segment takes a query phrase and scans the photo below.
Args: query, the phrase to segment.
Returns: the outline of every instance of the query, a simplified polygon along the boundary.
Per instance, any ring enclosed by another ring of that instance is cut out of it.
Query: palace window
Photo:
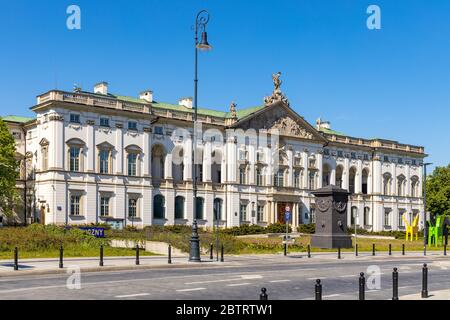
[[[330,154],[330,153],[329,149],[324,149],[324,154],[325,156],[329,156]]]
[[[196,210],[195,219],[200,220],[204,220],[204,198],[198,197],[196,199]]]
[[[316,182],[315,184],[316,176],[316,172],[314,171],[310,171],[309,174],[308,185],[310,190],[315,190],[316,188]]]
[[[165,197],[159,194],[154,196],[153,209],[153,215],[154,219],[164,219],[165,217]]]
[[[203,180],[203,166],[202,164],[198,164],[194,166],[196,166],[196,181],[198,182],[202,182]]]
[[[216,198],[214,201],[214,221],[220,220],[218,221],[224,220],[223,213],[223,203],[222,199]]]
[[[264,213],[264,206],[262,205],[258,205],[257,208],[257,221],[260,222],[265,222]]]
[[[246,166],[240,166],[239,171],[239,183],[243,185],[244,184],[246,184],[246,180],[247,170]]]
[[[370,220],[370,209],[369,207],[365,207],[364,210],[364,218],[363,225],[366,226],[371,225]]]
[[[69,170],[73,172],[79,172],[80,170],[80,160],[81,148],[79,147],[74,146],[70,147],[70,166]]]
[[[356,159],[357,157],[355,152],[351,152],[351,159]]]
[[[340,188],[342,188],[343,184],[343,168],[340,164],[336,169],[336,186]]]
[[[338,157],[343,158],[344,156],[344,155],[343,151],[339,150],[337,153]]]
[[[70,200],[70,215],[75,216],[80,216],[81,211],[80,210],[81,196],[79,195],[71,195]]]
[[[261,168],[257,168],[256,171],[256,180],[257,186],[263,186],[263,179],[262,170]]]
[[[316,211],[315,205],[311,205],[310,210],[310,223],[312,224],[316,223],[316,216],[315,209]]]
[[[384,162],[389,162],[389,157],[388,156],[384,156],[383,160],[384,158]]]
[[[242,222],[246,222],[247,220],[247,205],[245,204],[241,204],[240,207],[240,221]]]
[[[106,196],[102,196],[100,199],[100,213],[101,217],[108,217],[110,213],[110,209],[109,205],[110,201],[110,197]]]
[[[413,176],[411,179],[411,197],[419,197],[419,180],[417,176]]]
[[[80,115],[78,114],[70,114],[70,122],[73,123],[77,123],[77,124],[81,123],[80,119]]]
[[[397,195],[400,196],[405,196],[405,190],[406,180],[405,176],[401,175],[397,177]]]
[[[331,171],[331,169],[329,165],[328,164],[324,164],[322,170],[322,183],[323,187],[330,185]]]
[[[154,128],[154,133],[158,135],[163,135],[163,127],[157,126]]]
[[[364,154],[363,157],[363,158],[365,161],[369,161],[370,159],[368,154]]]
[[[128,124],[128,130],[137,131],[137,122],[131,121],[129,121]]]
[[[137,176],[137,165],[138,155],[135,153],[129,153],[127,157],[128,163],[128,175],[131,176]]]
[[[369,177],[369,173],[368,169],[364,169],[362,173],[362,193],[364,194],[368,194],[368,187]]]
[[[296,188],[300,188],[301,184],[301,174],[300,170],[295,170],[294,173],[294,187]]]
[[[391,225],[391,209],[385,209],[384,214],[384,225],[388,227],[392,226]]]
[[[99,151],[99,173],[102,174],[109,174],[110,172],[110,163],[111,151],[109,150],[103,149]]]
[[[175,199],[175,219],[185,219],[185,198],[181,196],[177,196]]]
[[[405,224],[403,218],[404,214],[406,213],[405,210],[399,210],[398,217],[398,226],[401,227],[405,227]],[[406,219],[408,220],[407,217]]]
[[[383,176],[383,194],[386,195],[391,195],[391,186],[392,178],[390,174],[389,173],[385,173]]]
[[[137,216],[137,205],[138,199],[136,198],[129,198],[128,203],[128,217],[131,218],[136,218]]]
[[[41,147],[41,154],[42,160],[41,158],[42,164],[41,168],[43,172],[44,171],[48,170],[48,146],[45,146]]]
[[[399,164],[403,164],[403,158],[398,158],[398,162]]]
[[[356,170],[356,168],[352,167],[351,169],[350,167],[349,178],[349,192],[352,194],[356,193],[355,192]]]
[[[275,174],[274,179],[274,185],[277,187],[283,187],[284,185],[284,173],[285,173],[283,169],[279,169],[277,173]]]
[[[110,123],[109,118],[100,118],[100,126],[105,127],[110,127]]]

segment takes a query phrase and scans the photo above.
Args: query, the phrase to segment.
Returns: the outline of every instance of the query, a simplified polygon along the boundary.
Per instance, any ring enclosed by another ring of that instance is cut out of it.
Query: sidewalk
[[[415,294],[399,297],[400,300],[421,300],[425,301],[430,300],[450,300],[450,289],[446,289],[448,290],[445,290],[429,292],[429,297],[425,299],[422,299],[421,294]]]

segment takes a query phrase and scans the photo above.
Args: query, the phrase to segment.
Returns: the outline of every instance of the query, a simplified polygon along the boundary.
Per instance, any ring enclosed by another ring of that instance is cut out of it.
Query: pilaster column
[[[150,165],[151,155],[151,147],[150,134],[149,130],[144,129],[143,138],[143,166],[143,176],[147,176],[151,175],[151,169]]]
[[[342,176],[342,185],[343,189],[349,190],[349,159],[346,157],[344,160],[344,168]]]
[[[124,173],[124,163],[125,157],[126,155],[124,151],[123,138],[123,125],[121,124],[116,124],[115,135],[116,157],[116,167],[115,165],[116,174],[120,175]]]
[[[172,169],[172,153],[168,153],[165,158],[164,165],[164,172],[165,174],[164,179],[171,179],[173,178]]]
[[[192,154],[193,150],[192,147],[192,141],[190,137],[184,144],[183,150],[184,150],[183,154],[183,158],[184,168],[183,176],[186,181],[192,181]]]
[[[317,167],[318,171],[317,176],[318,174],[317,180],[318,178],[317,184],[317,188],[319,189],[323,187],[323,151],[321,150],[319,150],[316,155],[317,163]]]
[[[304,167],[303,172],[302,185],[304,189],[309,189],[308,180],[309,173],[308,166],[308,153],[305,151],[304,150],[301,154],[302,163],[303,169]]]
[[[293,179],[294,175],[293,172],[293,168],[294,160],[292,147],[287,150],[287,151],[289,171],[287,177],[287,181],[286,185],[289,187],[293,187],[294,185]]]
[[[95,136],[94,127],[95,121],[94,123],[89,120],[88,119],[86,126],[87,137],[86,138],[86,149],[87,164],[86,171],[89,172],[95,172],[95,159],[96,155]]]
[[[382,190],[382,170],[380,158],[381,157],[377,156],[373,158],[373,163],[372,182],[373,180],[372,193],[375,194],[381,194]]]
[[[362,162],[361,160],[357,160],[357,170],[355,178],[355,193],[358,194],[362,193]]]
[[[203,157],[203,180],[206,182],[211,182],[212,180],[211,176],[211,172],[212,158],[211,160],[212,152],[212,147],[210,142],[209,141],[205,144],[204,148]]]

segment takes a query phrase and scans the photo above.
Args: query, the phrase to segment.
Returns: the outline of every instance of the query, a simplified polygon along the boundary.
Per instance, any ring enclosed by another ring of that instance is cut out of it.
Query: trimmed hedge
[[[315,234],[316,224],[303,224],[299,226],[298,226],[297,230],[299,233],[310,234]]]
[[[221,233],[235,236],[252,235],[260,234],[275,233],[286,233],[286,224],[275,223],[270,225],[265,228],[257,225],[244,225],[227,229],[221,230]],[[289,226],[289,233],[293,232],[291,226]]]

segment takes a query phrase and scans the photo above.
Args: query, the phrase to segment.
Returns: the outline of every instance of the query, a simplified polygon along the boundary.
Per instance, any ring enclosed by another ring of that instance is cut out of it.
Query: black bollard
[[[210,247],[210,260],[213,260],[214,259],[213,254],[213,245],[211,242]]]
[[[62,243],[60,247],[59,263],[59,267],[61,270],[64,266],[63,265],[63,253],[64,251]]]
[[[338,259],[341,259],[341,249],[339,246],[338,251]]]
[[[139,253],[140,249],[138,243],[136,246],[136,262],[135,260],[136,265],[140,265],[140,251]]]
[[[14,270],[17,271],[19,270],[18,259],[18,249],[19,248],[15,247],[14,252]]]
[[[260,299],[261,301],[265,301],[268,300],[267,290],[266,288],[262,288],[261,290]]]
[[[307,250],[308,254],[308,258],[311,258],[311,245],[308,245]]]
[[[447,256],[447,244],[444,244],[444,256]]]
[[[427,264],[424,264],[423,268],[422,277],[422,290],[421,294],[422,298],[428,298],[428,269]]]
[[[284,256],[287,256],[287,243],[284,243]]]
[[[359,284],[359,300],[365,300],[365,289],[366,281],[364,275],[364,273],[360,273]]]
[[[405,244],[402,244],[402,254],[404,257],[405,253]]]
[[[99,266],[103,267],[104,266],[103,255],[103,245],[101,245],[100,248],[100,259]]]
[[[220,262],[224,262],[224,245],[222,245],[221,248],[221,258]]]
[[[168,247],[168,264],[172,264],[172,248],[170,244]]]
[[[321,280],[319,279],[316,280],[315,291],[315,300],[318,301],[322,300],[322,287]]]
[[[375,256],[376,254],[376,248],[375,244],[373,244],[372,249],[372,255]]]
[[[399,269],[395,268],[393,270],[393,296],[392,300],[399,300],[398,291],[398,270]]]
[[[389,244],[389,256],[393,255],[392,254],[392,246],[393,245]]]
[[[356,244],[355,247],[355,256],[358,256],[359,255],[358,248],[358,244]]]

